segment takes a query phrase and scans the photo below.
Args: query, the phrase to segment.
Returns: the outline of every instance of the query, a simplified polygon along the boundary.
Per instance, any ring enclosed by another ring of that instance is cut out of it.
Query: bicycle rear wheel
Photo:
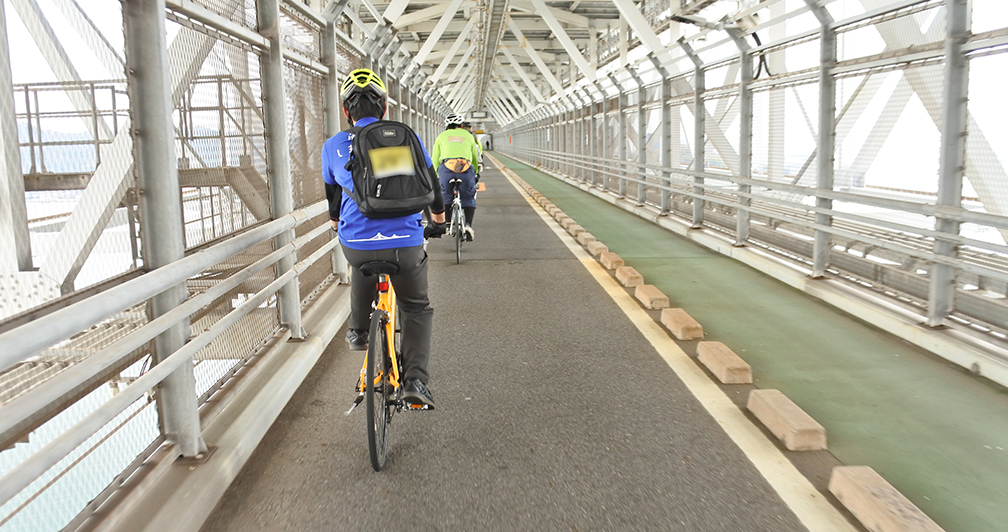
[[[368,444],[372,466],[375,471],[381,471],[386,464],[388,440],[388,429],[393,406],[391,399],[392,388],[389,379],[389,360],[387,330],[388,315],[385,311],[375,309],[372,318],[367,355],[366,384],[365,398],[367,410]]]
[[[457,205],[453,208],[452,219],[453,231],[456,250],[456,263],[459,264],[461,257],[461,249],[464,238],[464,226],[462,209]]]

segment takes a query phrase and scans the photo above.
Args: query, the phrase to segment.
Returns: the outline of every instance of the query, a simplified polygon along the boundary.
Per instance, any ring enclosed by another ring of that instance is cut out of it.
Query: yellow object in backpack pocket
[[[448,159],[443,162],[446,168],[453,172],[458,173],[463,173],[467,171],[472,167],[471,163],[468,159],[460,158],[456,158],[452,159]]]

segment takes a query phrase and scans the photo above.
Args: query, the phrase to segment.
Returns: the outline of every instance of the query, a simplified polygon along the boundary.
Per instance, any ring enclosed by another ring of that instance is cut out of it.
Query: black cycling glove
[[[424,228],[424,239],[439,238],[446,233],[447,229],[447,223],[440,223],[432,222],[427,224]]]

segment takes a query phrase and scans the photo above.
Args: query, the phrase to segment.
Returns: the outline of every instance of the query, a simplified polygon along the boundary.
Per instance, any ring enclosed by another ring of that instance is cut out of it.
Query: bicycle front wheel
[[[367,355],[366,384],[365,399],[367,410],[368,445],[372,466],[375,471],[381,471],[386,464],[388,441],[388,430],[391,414],[392,402],[390,396],[392,392],[389,376],[389,357],[386,325],[389,318],[385,311],[375,309],[372,316]]]

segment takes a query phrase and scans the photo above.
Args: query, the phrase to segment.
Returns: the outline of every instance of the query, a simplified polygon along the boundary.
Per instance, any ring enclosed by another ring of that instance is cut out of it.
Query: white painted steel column
[[[270,50],[260,56],[267,145],[267,159],[272,216],[274,220],[293,211],[293,192],[291,178],[285,104],[286,100],[283,69],[283,46],[280,22],[279,0],[257,0],[257,10],[260,34],[270,40]],[[307,337],[302,327],[298,278],[296,276],[277,293],[280,310],[280,321],[289,328],[292,339],[299,340]],[[296,254],[292,253],[277,263],[276,270],[278,277],[293,267],[296,261]],[[274,238],[274,245],[277,250],[293,241],[296,232],[292,229]]]
[[[335,21],[343,11],[342,7],[327,10],[325,14],[327,22],[322,32],[322,45],[321,56],[323,63],[329,70],[325,83],[324,94],[325,132],[327,137],[331,137],[341,130],[341,119],[342,115],[341,102],[339,96],[342,78],[350,73],[339,72],[336,63],[336,32]],[[331,253],[333,271],[340,284],[349,284],[348,264],[340,246],[336,246]],[[337,238],[335,231],[331,231],[331,238]],[[345,6],[348,0],[342,0],[341,4]]]
[[[694,77],[694,153],[693,168],[695,172],[703,172],[705,163],[705,124],[706,112],[704,104],[705,80],[705,73],[703,62],[688,43],[684,39],[680,39],[679,44],[695,66]],[[694,177],[694,188],[692,228],[699,228],[703,225],[704,213],[703,208],[704,178],[698,175]]]
[[[21,166],[20,150],[16,119],[5,10],[2,2],[0,2],[0,122],[0,155],[5,163],[0,167],[4,173],[0,178],[0,272],[4,273],[20,271],[29,271],[33,269],[30,238],[27,220],[23,173]]]
[[[183,215],[176,159],[166,37],[164,0],[129,0],[122,3],[133,123],[135,163],[141,200],[143,254],[145,269],[152,270],[165,266],[184,257]],[[166,439],[177,445],[182,456],[197,457],[208,449],[201,436],[193,364],[189,362],[182,365],[158,385],[156,394],[160,428]],[[153,355],[155,365],[182,347],[190,337],[189,322],[184,320],[153,339]],[[188,294],[184,282],[150,298],[149,310],[152,319],[165,314],[186,300]]]
[[[651,54],[650,60],[662,77],[661,88],[661,110],[660,115],[661,147],[661,156],[662,174],[660,196],[660,215],[669,215],[671,202],[670,198],[671,172],[671,141],[672,137],[670,112],[671,84],[670,75],[655,55]]]
[[[610,147],[608,114],[609,110],[609,98],[601,83],[596,81],[596,85],[602,96],[602,148],[600,152],[600,157],[605,161],[609,161],[609,145]],[[602,177],[602,181],[601,186],[603,190],[609,190],[609,176],[606,172]],[[608,167],[603,169],[608,172]]]
[[[646,192],[647,136],[647,125],[645,105],[646,95],[646,89],[644,83],[634,69],[628,69],[628,71],[638,87],[637,117],[638,149],[638,179],[636,204],[640,206],[644,205]]]
[[[837,58],[836,32],[831,27],[833,19],[827,10],[818,4],[817,0],[806,0],[821,26],[820,43],[819,110],[819,125],[817,155],[817,186],[820,190],[829,191],[833,190],[836,95],[836,82],[831,70],[835,65]],[[824,277],[829,264],[831,234],[817,228],[814,238],[812,278]],[[822,213],[816,213],[816,223],[822,226],[832,226],[832,216]],[[816,206],[820,209],[832,209],[832,199],[817,195]]]
[[[626,155],[627,129],[626,120],[624,109],[626,102],[626,97],[624,93],[624,89],[615,76],[609,75],[610,79],[618,91],[617,109],[618,113],[618,148],[617,157],[619,161],[618,172],[619,177],[618,186],[618,198],[625,198],[626,186],[625,174],[627,166]]]
[[[945,68],[941,130],[942,137],[939,170],[938,205],[961,209],[963,177],[966,163],[967,103],[969,80],[969,62],[962,49],[970,34],[970,9],[968,0],[945,0],[947,32],[945,43]],[[949,265],[931,263],[930,268],[930,285],[927,324],[932,327],[941,326],[954,307],[956,271]],[[934,254],[951,257],[956,257],[959,247],[953,242],[937,239],[934,246]],[[936,220],[936,230],[954,236],[959,236],[960,222],[939,217]]]
[[[739,48],[740,54],[739,117],[740,121],[739,134],[739,165],[738,174],[741,179],[751,179],[752,159],[753,101],[753,96],[751,87],[753,79],[753,58],[749,52],[750,48],[745,36],[737,28],[728,32]],[[751,192],[751,186],[747,183],[739,183],[738,188],[739,192],[736,218],[737,222],[735,246],[744,246],[749,238],[750,221],[749,208],[752,199],[747,195]]]

